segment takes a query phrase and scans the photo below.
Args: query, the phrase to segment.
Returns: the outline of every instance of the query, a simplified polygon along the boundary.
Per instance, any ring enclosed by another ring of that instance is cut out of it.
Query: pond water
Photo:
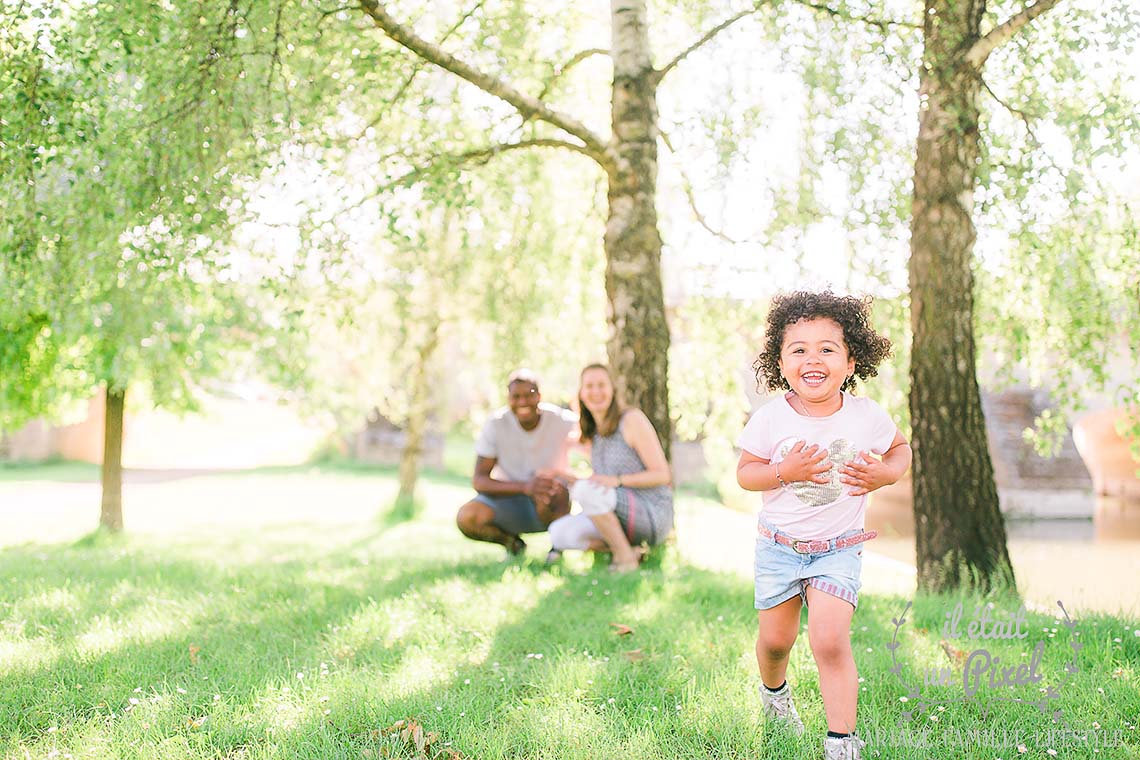
[[[1087,496],[1091,517],[1080,519],[1007,519],[1008,546],[1019,588],[1027,600],[1055,609],[1057,599],[1063,601],[1068,609],[1120,612],[1140,620],[1140,500],[1103,497],[1094,498],[1091,494]],[[898,587],[906,587],[905,577],[908,567],[912,573],[915,561],[913,516],[909,503],[882,500],[868,509],[867,526],[879,531],[881,536],[869,545],[869,552],[887,561],[876,564],[876,576],[895,577]]]

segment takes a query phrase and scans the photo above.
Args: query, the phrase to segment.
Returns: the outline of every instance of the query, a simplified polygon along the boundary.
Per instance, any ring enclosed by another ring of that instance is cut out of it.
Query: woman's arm
[[[672,480],[671,471],[654,427],[645,414],[640,409],[630,409],[624,416],[621,423],[621,433],[625,441],[638,455],[647,469],[640,472],[617,476],[607,475],[596,475],[591,479],[609,487],[624,486],[634,488],[648,488],[670,484]]]

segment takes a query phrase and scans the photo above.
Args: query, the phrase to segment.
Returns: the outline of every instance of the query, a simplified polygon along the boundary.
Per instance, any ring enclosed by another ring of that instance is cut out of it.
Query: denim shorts
[[[484,494],[477,494],[474,500],[490,506],[494,513],[493,523],[505,532],[515,535],[527,533],[547,532],[548,526],[539,519],[534,500],[524,494],[518,494],[503,496],[492,496]]]
[[[770,609],[796,596],[807,602],[806,588],[810,586],[857,606],[859,590],[861,586],[862,543],[842,549],[801,555],[792,548],[759,534],[756,541],[754,571],[755,589],[754,596],[755,608],[759,610]],[[860,533],[860,528],[839,535],[843,537]],[[770,524],[762,523],[770,530],[777,532]]]

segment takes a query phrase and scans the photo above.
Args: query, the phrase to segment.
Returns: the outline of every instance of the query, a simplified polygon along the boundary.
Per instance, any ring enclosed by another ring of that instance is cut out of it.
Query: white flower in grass
[[[901,702],[905,702],[904,703],[909,701],[909,698],[905,696],[903,696],[899,698],[900,703]]]
[[[1138,629],[1133,631],[1133,635],[1136,637],[1140,637],[1140,629]]]
[[[471,684],[471,680],[470,678],[466,678],[464,681],[465,686],[466,685],[470,685]]]
[[[946,710],[945,706],[941,705],[939,705],[937,709],[938,709],[939,712],[942,712]]]
[[[933,714],[929,716],[930,721],[934,722],[938,722],[939,720],[939,716]]]
[[[606,701],[610,704],[614,704],[615,702],[615,698],[611,697]]]
[[[1098,721],[1093,721],[1091,725],[1095,729],[1100,729],[1100,725]]]
[[[1019,744],[1017,748],[1018,752],[1022,754],[1026,753],[1028,751],[1025,745],[1023,744]]]
[[[304,673],[299,671],[296,675],[297,680],[303,680],[304,678]]]
[[[1113,639],[1114,644],[1115,643],[1122,643],[1122,639],[1118,637],[1117,637]]]
[[[1056,756],[1057,754],[1056,750],[1055,750],[1051,748],[1047,749],[1047,754],[1048,754],[1052,756]]]

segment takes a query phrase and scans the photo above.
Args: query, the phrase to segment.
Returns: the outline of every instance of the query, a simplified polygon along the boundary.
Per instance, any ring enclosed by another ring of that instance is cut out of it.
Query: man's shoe
[[[861,749],[865,746],[865,742],[856,735],[852,734],[844,738],[826,737],[825,742],[825,760],[861,760]]]
[[[516,557],[521,555],[526,552],[527,544],[517,535],[511,538],[509,542],[505,545],[508,555],[512,557]]]
[[[802,735],[804,727],[793,702],[789,684],[785,683],[780,690],[772,692],[761,683],[760,690],[764,717],[769,720],[785,723],[791,731],[797,735]]]

